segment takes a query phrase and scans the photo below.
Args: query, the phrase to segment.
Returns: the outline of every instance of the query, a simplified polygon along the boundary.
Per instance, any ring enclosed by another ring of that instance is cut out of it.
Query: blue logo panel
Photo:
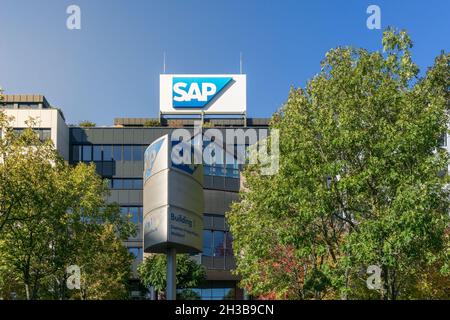
[[[232,81],[232,77],[174,77],[172,80],[172,100],[174,108],[204,108],[212,100]]]
[[[144,183],[151,175],[154,162],[161,148],[162,144],[165,140],[161,139],[147,148],[144,155],[145,168],[144,177]]]

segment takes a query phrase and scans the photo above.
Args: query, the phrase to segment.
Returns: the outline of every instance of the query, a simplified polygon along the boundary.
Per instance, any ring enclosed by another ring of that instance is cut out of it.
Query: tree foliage
[[[73,298],[78,299],[119,298],[126,296],[126,283],[130,274],[132,257],[121,242],[135,232],[135,227],[120,215],[118,204],[107,204],[105,200],[108,193],[107,184],[96,174],[94,165],[79,164],[73,167],[58,155],[51,140],[41,142],[32,129],[33,119],[29,123],[29,127],[20,134],[16,134],[9,125],[11,120],[4,113],[0,111],[0,127],[3,136],[0,142],[0,292],[1,298],[36,299],[62,299]],[[67,290],[66,283],[67,277],[66,268],[71,265],[78,265],[81,269],[81,292]]]
[[[166,255],[160,254],[152,254],[145,258],[143,262],[138,267],[138,271],[140,279],[143,285],[148,288],[148,287],[153,286],[159,293],[164,293],[166,289],[167,269],[167,260]],[[176,261],[176,273],[177,289],[185,289],[194,288],[200,285],[206,278],[206,274],[203,266],[192,260],[188,254],[177,254]],[[186,290],[185,295],[191,297],[194,293]]]
[[[79,125],[80,127],[89,128],[97,126],[95,125],[97,124],[93,122],[88,120],[86,120],[79,122],[78,126]]]
[[[360,298],[385,299],[428,297],[450,298],[448,290],[443,289],[441,280],[449,277],[449,240],[446,234],[449,227],[448,153],[440,145],[441,137],[447,133],[450,77],[449,54],[441,53],[423,77],[419,77],[419,68],[413,63],[410,50],[413,44],[406,32],[389,29],[383,35],[383,53],[348,47],[339,47],[327,53],[320,72],[304,88],[292,89],[285,105],[272,119],[271,127],[280,131],[280,170],[275,176],[262,176],[258,165],[248,166],[244,173],[246,191],[227,215],[233,235],[237,266],[236,273],[242,276],[242,284],[253,295],[292,299]],[[367,268],[370,264],[382,268],[382,290],[370,290],[366,288]]]

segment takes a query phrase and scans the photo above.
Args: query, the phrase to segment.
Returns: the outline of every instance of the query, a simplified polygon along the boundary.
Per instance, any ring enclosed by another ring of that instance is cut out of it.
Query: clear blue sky
[[[373,50],[381,50],[381,30],[369,30],[366,26],[366,8],[371,4],[380,5],[382,14],[382,27],[393,26],[407,29],[415,43],[414,58],[423,71],[432,64],[435,56],[442,50],[449,51],[450,27],[450,0],[409,1],[405,0],[342,0],[338,1],[312,0],[308,1],[220,0],[160,0],[0,0],[0,85],[9,93],[43,93],[53,105],[62,108],[69,123],[75,123],[87,119],[102,125],[111,125],[114,117],[154,117],[158,115],[159,75],[162,71],[163,51],[167,52],[167,73],[239,73],[239,52],[244,54],[244,71],[248,76],[248,114],[253,117],[268,117],[285,102],[291,85],[302,86],[320,70],[320,62],[328,49],[340,45],[360,46]],[[71,4],[80,5],[82,13],[82,30],[69,31],[66,27],[66,7]]]

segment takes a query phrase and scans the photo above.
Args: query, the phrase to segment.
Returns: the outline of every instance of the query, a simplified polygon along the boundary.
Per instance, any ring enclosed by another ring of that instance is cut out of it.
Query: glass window
[[[113,160],[117,161],[121,161],[122,159],[122,145],[114,145],[113,148]]]
[[[133,189],[138,190],[144,189],[143,188],[143,179],[134,179],[133,184]]]
[[[440,139],[439,144],[440,142],[440,146],[445,147],[447,146],[447,134],[443,134]]]
[[[94,145],[93,148],[93,160],[96,161],[102,161],[102,146],[100,145]]]
[[[123,160],[126,161],[131,161],[132,159],[132,146],[128,145],[124,145],[123,148]]]
[[[111,161],[112,159],[112,146],[110,145],[104,145],[103,148],[103,161]]]
[[[132,189],[133,187],[133,182],[132,184],[133,180],[131,179],[123,179],[123,189]]]
[[[224,232],[222,231],[214,231],[213,234],[214,254],[214,256],[220,256],[220,257],[224,256]]]
[[[49,129],[42,129],[41,133],[41,137],[39,138],[43,141],[47,141],[45,140],[51,139],[51,130]]]
[[[92,146],[88,145],[84,145],[83,148],[83,161],[92,161]]]
[[[232,244],[232,237],[230,232],[226,232],[225,235],[225,256],[231,256],[233,255]]]
[[[213,256],[212,247],[212,232],[209,230],[204,230],[203,233],[203,255],[208,256]]]
[[[73,145],[73,149],[72,152],[73,150],[72,158],[74,162],[78,162],[81,161],[81,146],[77,145],[75,145],[74,147]]]
[[[103,170],[103,176],[106,177],[112,177],[114,174],[114,163],[112,162],[105,162],[101,163],[103,164],[102,168]]]
[[[222,300],[224,298],[225,294],[225,289],[223,288],[213,288],[212,291],[212,299],[215,300]]]
[[[130,207],[129,210],[130,217],[130,221],[137,224],[138,222],[139,224],[139,208],[137,207]]]
[[[133,160],[135,161],[139,161],[143,160],[143,155],[142,148],[143,150],[142,146],[138,145],[134,145],[133,148]]]
[[[123,189],[123,183],[122,179],[113,179],[113,189]]]
[[[203,288],[205,289],[201,289],[201,299],[204,300],[211,300],[212,296],[212,289],[210,288]]]

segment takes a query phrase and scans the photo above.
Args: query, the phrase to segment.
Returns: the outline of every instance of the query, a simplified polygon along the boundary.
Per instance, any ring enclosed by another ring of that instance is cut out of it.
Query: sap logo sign
[[[161,139],[148,147],[144,155],[144,182],[151,176],[153,167],[155,161],[159,151],[161,148],[162,144],[165,140]]]
[[[173,97],[173,108],[203,108],[227,86],[232,81],[232,77],[174,77],[172,81]]]

